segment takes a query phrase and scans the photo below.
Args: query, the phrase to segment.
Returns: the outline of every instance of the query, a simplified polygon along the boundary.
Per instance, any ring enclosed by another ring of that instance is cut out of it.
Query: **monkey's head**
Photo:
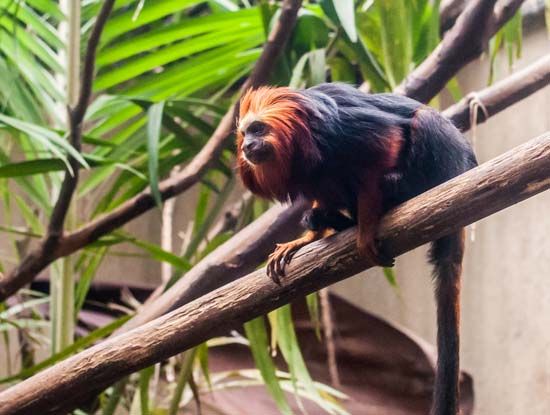
[[[237,150],[239,170],[244,183],[253,192],[265,197],[282,200],[288,197],[288,188],[293,168],[297,164],[310,164],[319,158],[319,152],[312,139],[308,121],[308,103],[306,98],[298,92],[285,87],[261,87],[255,90],[251,89],[245,93],[240,102],[239,119],[237,125]]]

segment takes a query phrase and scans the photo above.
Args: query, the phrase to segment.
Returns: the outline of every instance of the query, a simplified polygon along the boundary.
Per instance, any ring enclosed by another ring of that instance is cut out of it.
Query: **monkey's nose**
[[[245,141],[247,142],[243,143],[243,151],[245,151],[245,153],[251,153],[256,151],[261,147],[261,143],[257,141]]]

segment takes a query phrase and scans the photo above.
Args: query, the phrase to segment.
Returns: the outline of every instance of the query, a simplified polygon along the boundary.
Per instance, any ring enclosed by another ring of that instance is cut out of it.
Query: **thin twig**
[[[105,24],[112,10],[115,0],[106,0],[103,4],[92,31],[87,44],[83,71],[82,74],[80,92],[76,106],[68,109],[69,133],[69,141],[76,151],[81,152],[82,122],[89,103],[94,75],[95,67],[95,56],[101,34]],[[67,171],[64,178],[58,198],[54,206],[48,227],[48,232],[45,239],[50,240],[48,244],[50,248],[59,243],[59,239],[63,233],[63,228],[66,216],[75,190],[78,182],[79,162],[70,156],[69,161],[72,172]]]
[[[97,18],[89,38],[85,54],[81,84],[81,88],[79,98],[76,105],[71,111],[75,120],[79,125],[83,120],[88,107],[92,91],[93,82],[95,71],[95,58],[102,32],[114,5],[115,0],[105,0]]]
[[[323,334],[324,335],[327,353],[327,361],[331,383],[333,387],[340,388],[341,384],[337,361],[337,351],[335,339],[335,330],[330,299],[329,288],[325,288],[319,291],[319,295],[321,304]]]

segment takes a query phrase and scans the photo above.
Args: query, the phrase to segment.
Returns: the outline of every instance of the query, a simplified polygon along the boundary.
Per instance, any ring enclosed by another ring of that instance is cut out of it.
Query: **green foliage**
[[[0,229],[7,236],[14,251],[0,260],[0,273],[18,261],[30,239],[42,237],[65,171],[70,170],[69,155],[79,162],[81,173],[70,223],[72,229],[113,210],[148,188],[160,209],[164,209],[159,190],[160,183],[180,167],[189,164],[206,143],[223,116],[237,98],[239,88],[257,60],[270,28],[278,17],[280,2],[223,0],[117,0],[101,38],[97,55],[93,99],[84,119],[83,150],[78,152],[67,142],[66,101],[67,68],[61,56],[71,51],[59,28],[68,18],[57,0],[0,0],[0,191],[5,222]],[[373,92],[390,91],[433,50],[439,40],[439,1],[423,0],[325,0],[304,3],[290,40],[270,78],[272,84],[305,87],[332,80],[358,84],[366,81]],[[289,305],[269,314],[271,340],[263,316],[245,324],[246,338],[215,339],[219,342],[236,342],[249,346],[258,371],[239,371],[240,383],[227,373],[210,373],[208,363],[209,342],[186,353],[181,365],[172,362],[149,368],[118,383],[101,396],[102,413],[114,413],[120,406],[141,413],[172,413],[190,404],[190,399],[212,390],[264,383],[282,414],[292,413],[284,392],[296,395],[300,407],[302,398],[315,401],[325,413],[345,414],[338,402],[345,396],[311,379],[294,331]],[[182,229],[169,230],[181,235],[182,243],[167,251],[154,234],[143,239],[121,229],[101,238],[63,263],[64,286],[58,296],[74,302],[74,313],[61,316],[60,327],[71,327],[77,320],[106,257],[128,261],[136,255],[172,266],[172,275],[162,288],[167,289],[194,265],[269,208],[268,202],[244,198],[232,223],[224,224],[227,207],[243,196],[235,178],[233,153],[229,145],[201,178],[190,223]],[[13,334],[25,330],[40,347],[53,340],[42,333],[51,323],[36,308],[50,301],[50,297],[30,298],[14,306],[0,305],[0,330],[6,345]],[[49,357],[0,381],[4,383],[22,380],[70,356],[111,334],[129,318],[125,316],[93,331]],[[505,48],[510,64],[521,51],[521,18],[518,13],[492,40],[491,60],[494,64],[499,48]],[[81,57],[102,1],[90,0],[81,3]],[[320,319],[317,295],[310,295],[306,301],[319,338]],[[171,396],[160,399],[152,391],[158,378],[170,384]],[[269,350],[280,350],[290,373],[278,371]],[[447,86],[457,100],[461,94],[455,79]],[[394,271],[386,268],[385,275],[391,285],[396,286]],[[139,306],[134,298],[124,305]],[[169,382],[167,372],[177,372]]]
[[[496,74],[497,57],[499,52],[504,49],[507,59],[510,71],[515,60],[521,58],[522,38],[522,18],[521,13],[519,10],[497,33],[490,42],[490,49],[489,53],[490,57],[490,67],[488,80],[488,84],[493,84]]]
[[[249,340],[252,353],[255,363],[260,372],[268,390],[269,391],[282,414],[288,415],[293,414],[287,402],[277,378],[275,365],[269,353],[267,333],[263,316],[247,322],[244,326],[247,337]]]
[[[375,66],[384,72],[383,77],[391,89],[395,88],[416,65],[423,61],[439,41],[439,17],[438,13],[439,1],[433,2],[426,0],[398,0],[389,2],[382,1],[364,2],[358,13],[358,23],[359,37],[375,62]],[[378,91],[379,87],[377,83],[372,86]]]
[[[148,166],[149,174],[149,180],[151,191],[156,203],[160,207],[162,204],[161,196],[159,191],[158,178],[159,143],[161,132],[164,101],[162,101],[151,106],[148,110],[147,133]]]

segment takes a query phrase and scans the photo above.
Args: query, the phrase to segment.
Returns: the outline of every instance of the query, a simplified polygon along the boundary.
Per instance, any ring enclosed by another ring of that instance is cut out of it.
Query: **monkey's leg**
[[[317,229],[307,231],[304,236],[293,241],[281,244],[277,244],[274,252],[269,256],[266,270],[268,275],[274,282],[279,283],[280,281],[280,277],[285,275],[285,268],[292,258],[296,251],[302,247],[323,237],[326,229],[325,227],[320,227]],[[314,201],[310,210],[316,212],[324,211],[324,209],[318,201]]]
[[[376,175],[373,175],[363,186],[358,196],[358,207],[357,211],[358,223],[357,246],[360,255],[374,264],[382,266],[394,266],[394,258],[389,258],[379,251],[375,237],[383,210],[383,206],[382,193],[378,184],[378,180],[375,180]]]
[[[301,223],[304,228],[314,231],[324,230],[329,228],[337,231],[341,231],[356,225],[355,221],[337,210],[329,210],[322,208],[313,208],[304,212]]]

